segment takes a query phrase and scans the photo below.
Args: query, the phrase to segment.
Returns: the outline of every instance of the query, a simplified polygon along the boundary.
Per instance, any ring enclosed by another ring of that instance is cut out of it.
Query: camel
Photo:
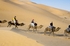
[[[3,20],[2,22],[0,19],[0,23],[4,23],[8,21],[7,20]]]
[[[62,28],[58,27],[57,28],[55,27],[53,28],[53,32],[49,27],[45,28],[44,35],[46,35],[46,32],[49,31],[50,31],[49,37],[52,32],[54,36],[54,32],[56,32],[60,30]]]
[[[32,31],[36,30],[37,32],[37,29],[40,29],[44,26],[42,25],[38,26],[34,26],[34,27],[30,24],[28,28],[29,31],[32,27],[33,30]]]
[[[11,25],[14,25],[16,29],[17,28],[19,28],[16,26],[22,26],[26,24],[22,23],[16,23],[15,25],[11,20],[10,22],[9,20],[8,25],[7,27],[11,27]]]

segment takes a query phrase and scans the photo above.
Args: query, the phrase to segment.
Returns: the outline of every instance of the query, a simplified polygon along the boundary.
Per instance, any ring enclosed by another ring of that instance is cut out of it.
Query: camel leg
[[[35,31],[37,34],[37,27],[35,27],[36,30]]]
[[[64,35],[67,39],[67,34],[65,30],[64,33]]]
[[[67,36],[66,32],[64,30],[64,36]]]
[[[70,38],[67,32],[65,30],[64,32],[64,36],[68,39],[70,39]]]
[[[30,27],[27,29],[30,30]]]
[[[54,37],[54,32],[52,32],[52,33]]]
[[[33,33],[34,31],[34,27],[32,31]]]
[[[10,25],[6,26],[9,27],[9,26]]]
[[[15,24],[15,28],[18,28],[17,25],[18,24]]]
[[[36,27],[36,34],[38,32]]]
[[[54,30],[52,29],[50,33],[51,34],[54,36]]]
[[[50,31],[49,36],[51,35],[52,31]]]
[[[53,37],[54,35],[54,29],[52,27],[52,31],[51,29],[52,32]]]
[[[46,35],[46,29],[44,32],[44,35]]]
[[[50,37],[51,33],[54,37],[54,32],[51,31],[49,35]]]
[[[65,33],[64,35],[66,39],[67,38],[68,39],[69,38],[67,34],[69,33]]]
[[[36,27],[35,33],[37,33],[37,29]]]
[[[46,35],[46,33],[48,29],[46,28],[45,27],[44,35]]]
[[[7,27],[11,27],[11,25],[9,23]]]
[[[16,25],[15,28],[18,28]]]
[[[28,30],[29,31],[30,31],[31,25],[29,25]]]

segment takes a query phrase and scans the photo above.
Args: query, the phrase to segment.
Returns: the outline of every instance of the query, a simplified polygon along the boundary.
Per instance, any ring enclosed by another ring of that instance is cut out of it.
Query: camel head
[[[58,27],[57,27],[58,30],[62,28]]]
[[[22,23],[20,25],[22,26],[26,24]]]
[[[59,27],[58,26],[55,30],[56,33],[58,31],[62,28]]]
[[[39,28],[41,29],[43,26],[44,25],[40,25]]]

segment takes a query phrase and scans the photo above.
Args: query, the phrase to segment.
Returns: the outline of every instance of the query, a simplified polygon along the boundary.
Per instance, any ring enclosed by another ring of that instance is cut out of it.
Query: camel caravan
[[[60,30],[62,28],[53,26],[53,21],[52,23],[51,21],[50,26],[46,27],[44,31],[44,35],[48,34],[46,33],[49,32],[49,37],[52,33],[54,37],[54,32],[56,32]],[[44,25],[40,25],[38,26],[36,22],[35,23],[33,18],[32,20],[28,27],[28,31],[30,31],[31,28],[32,30],[32,32],[37,32],[37,30],[42,28],[43,26]],[[18,26],[24,26],[26,24],[22,23],[18,23],[18,19],[17,21],[16,16],[13,16],[15,17],[11,20],[13,21],[9,21],[7,27],[11,27],[12,25],[16,27],[14,28],[18,28]],[[66,35],[70,34],[70,24],[67,29],[64,30],[64,36],[68,36]],[[7,21],[8,20],[3,20],[1,21],[0,19],[0,23],[6,23]]]

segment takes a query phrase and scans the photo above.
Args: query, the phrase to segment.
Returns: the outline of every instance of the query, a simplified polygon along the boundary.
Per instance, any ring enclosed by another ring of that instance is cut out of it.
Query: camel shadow
[[[38,32],[38,34],[44,34],[44,32]],[[49,32],[46,32],[46,34],[49,34]]]
[[[26,32],[26,30],[17,28],[12,28],[11,31],[18,32],[22,32],[20,31]]]
[[[16,28],[12,28],[11,31],[21,34],[28,32],[32,32],[32,30],[27,31],[27,30]],[[58,34],[54,33],[54,36],[57,37],[64,37],[64,34]],[[37,34],[44,34],[44,32],[40,31],[41,32],[37,32]],[[50,33],[51,32],[46,32],[46,35],[49,35]],[[50,37],[52,35],[51,33]]]
[[[64,37],[64,34],[58,34],[54,33],[54,36],[60,37]],[[38,34],[44,34],[44,32],[38,32]],[[48,35],[50,34],[50,32],[46,32],[46,35]],[[52,35],[53,37],[53,34],[50,35],[51,36]]]
[[[54,34],[55,36],[60,37],[64,37],[64,34]]]

